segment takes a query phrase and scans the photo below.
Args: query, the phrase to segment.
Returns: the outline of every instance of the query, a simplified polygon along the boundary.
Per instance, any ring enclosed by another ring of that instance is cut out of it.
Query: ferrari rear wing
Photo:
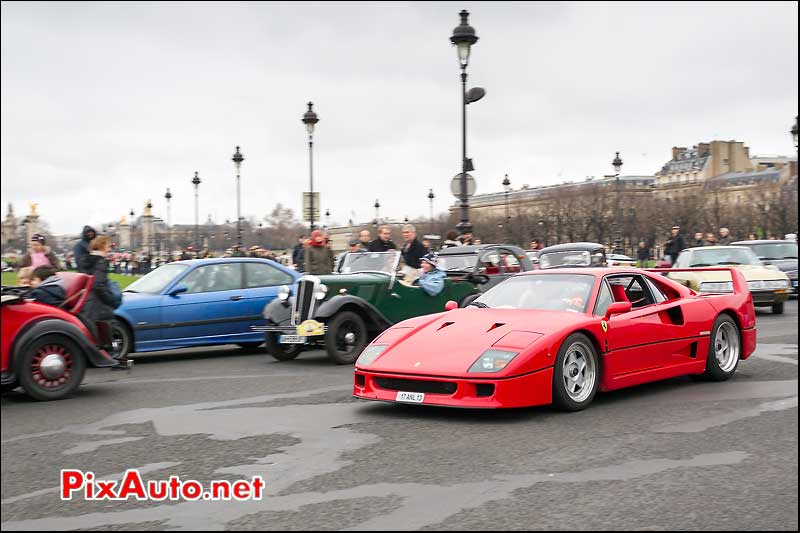
[[[674,272],[700,272],[723,271],[728,271],[731,275],[733,294],[744,294],[750,292],[749,287],[743,274],[737,269],[733,267],[699,267],[697,268],[645,268],[646,271],[666,274]],[[724,292],[725,295],[730,293]]]

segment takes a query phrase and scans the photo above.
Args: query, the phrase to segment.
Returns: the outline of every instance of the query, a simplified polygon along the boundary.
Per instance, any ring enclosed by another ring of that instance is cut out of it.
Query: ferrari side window
[[[663,292],[649,279],[645,278],[645,282],[648,287],[649,288],[655,302],[653,303],[659,303],[663,302],[667,300],[667,298]]]
[[[607,283],[603,282],[601,285],[598,295],[597,302],[595,308],[594,315],[599,316],[604,316],[606,311],[610,305],[613,301],[612,295],[608,287]]]

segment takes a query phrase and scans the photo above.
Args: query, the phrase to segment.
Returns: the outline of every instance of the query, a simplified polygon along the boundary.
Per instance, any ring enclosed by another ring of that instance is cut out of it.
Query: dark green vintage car
[[[256,328],[265,331],[267,352],[279,360],[292,360],[306,347],[324,347],[330,358],[338,364],[352,364],[371,339],[377,334],[396,323],[409,318],[444,311],[447,300],[463,302],[467,297],[477,292],[476,285],[489,280],[484,276],[467,276],[447,277],[443,292],[431,297],[419,287],[407,283],[409,271],[399,271],[400,251],[376,253],[364,252],[347,254],[342,260],[341,273],[319,276],[305,275],[298,281],[297,294],[292,294],[289,286],[283,287],[279,296],[264,308],[267,325]]]

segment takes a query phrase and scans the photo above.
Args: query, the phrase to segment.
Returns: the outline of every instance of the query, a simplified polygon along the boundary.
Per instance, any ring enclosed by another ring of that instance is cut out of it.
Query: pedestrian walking
[[[305,235],[298,235],[298,243],[294,247],[292,255],[292,261],[295,266],[295,270],[298,272],[303,272],[304,270],[305,239]]]
[[[305,271],[310,274],[317,275],[332,274],[334,267],[334,258],[331,250],[327,243],[326,236],[319,230],[314,230],[311,234],[309,246],[305,249],[304,260]]]
[[[680,226],[673,226],[671,229],[671,238],[667,241],[664,254],[669,256],[672,264],[674,264],[680,252],[687,248],[684,238],[680,233]]]
[[[89,254],[90,243],[97,235],[96,231],[90,226],[87,225],[83,227],[81,239],[77,242],[73,248],[73,255],[76,267],[79,272],[88,273],[88,266],[83,263]]]
[[[638,246],[637,253],[637,266],[641,268],[646,268],[648,264],[650,256],[650,252],[644,241],[640,241]]]

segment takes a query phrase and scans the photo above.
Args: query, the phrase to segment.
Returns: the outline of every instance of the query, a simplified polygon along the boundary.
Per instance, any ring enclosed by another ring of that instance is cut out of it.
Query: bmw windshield
[[[592,275],[570,274],[540,274],[538,275],[526,275],[513,277],[493,287],[470,304],[479,307],[552,310],[561,311],[586,312],[596,277]]]
[[[186,264],[172,263],[160,267],[150,272],[127,287],[124,292],[136,292],[154,294],[159,294],[175,279],[189,268]]]

